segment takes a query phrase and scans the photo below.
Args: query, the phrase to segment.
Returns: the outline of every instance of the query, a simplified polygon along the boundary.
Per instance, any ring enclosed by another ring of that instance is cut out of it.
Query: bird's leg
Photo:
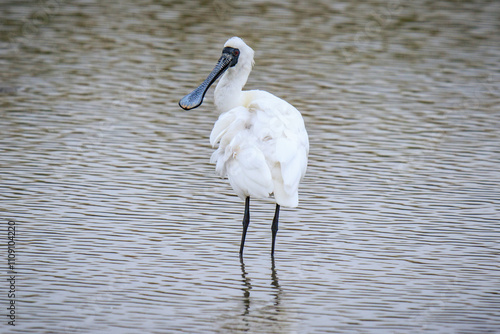
[[[280,205],[278,204],[276,204],[276,208],[275,213],[273,220],[272,227],[272,243],[271,256],[274,256],[275,242],[278,229],[278,225],[279,215]]]
[[[240,257],[244,256],[243,255],[243,252],[246,235],[250,220],[250,214],[249,210],[250,202],[250,197],[248,196],[245,201],[245,208],[243,220],[242,225],[243,223],[243,229],[241,242],[240,249]]]

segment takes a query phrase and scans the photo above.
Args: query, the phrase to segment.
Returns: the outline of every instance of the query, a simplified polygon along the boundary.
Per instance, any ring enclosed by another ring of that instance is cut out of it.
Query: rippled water
[[[498,228],[500,219],[500,3],[496,1],[317,1],[305,3],[266,1],[114,2],[81,1],[2,2],[0,116],[2,222],[17,221],[17,326],[12,329],[3,318],[1,332],[36,333],[370,333],[500,333],[500,233]],[[246,88],[267,90],[294,104],[303,114],[310,137],[309,169],[301,188],[299,208],[282,210],[275,261],[270,261],[271,223],[274,207],[271,201],[254,201],[243,263],[238,258],[243,204],[233,193],[226,181],[215,177],[208,137],[216,117],[211,91],[202,107],[186,113],[176,102],[204,79],[217,60],[224,41],[235,34],[245,39],[256,51],[256,65]],[[2,291],[2,310],[8,304]]]

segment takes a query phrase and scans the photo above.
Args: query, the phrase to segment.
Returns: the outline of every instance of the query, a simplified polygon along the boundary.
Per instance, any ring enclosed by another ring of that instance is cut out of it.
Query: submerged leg
[[[242,225],[243,223],[243,230],[240,248],[240,257],[244,256],[243,255],[243,252],[246,235],[250,220],[250,214],[249,209],[250,201],[250,197],[248,196],[245,201],[245,208],[243,220]]]
[[[278,229],[278,225],[279,215],[280,205],[278,204],[276,204],[276,208],[274,218],[272,224],[272,243],[271,256],[274,256],[275,242]]]

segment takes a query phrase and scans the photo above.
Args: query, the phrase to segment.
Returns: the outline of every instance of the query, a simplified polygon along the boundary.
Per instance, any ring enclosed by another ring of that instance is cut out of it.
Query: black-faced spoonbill
[[[210,142],[213,147],[218,146],[217,150],[212,154],[211,162],[216,163],[216,171],[220,176],[228,178],[232,187],[240,198],[245,200],[240,256],[243,254],[245,239],[250,220],[250,197],[266,198],[273,193],[276,204],[275,214],[272,224],[272,242],[271,255],[274,255],[275,243],[277,233],[280,206],[293,207],[298,206],[298,186],[306,171],[309,146],[308,137],[301,114],[297,109],[287,102],[265,91],[258,90],[242,91],[254,64],[254,51],[238,37],[232,37],[224,45],[222,54],[215,67],[204,82],[192,92],[181,99],[179,103],[180,107],[187,110],[200,106],[209,87],[223,74],[214,92],[214,102],[217,109],[221,114],[215,124],[210,136]]]

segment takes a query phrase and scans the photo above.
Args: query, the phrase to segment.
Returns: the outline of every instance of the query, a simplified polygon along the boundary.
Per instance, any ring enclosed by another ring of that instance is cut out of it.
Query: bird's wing
[[[242,198],[249,196],[259,198],[264,198],[269,196],[273,191],[273,185],[271,173],[267,164],[265,156],[256,144],[256,143],[244,136],[244,132],[237,135],[227,149],[231,151],[232,155],[227,162],[227,174],[231,185],[237,194]]]
[[[299,182],[305,174],[307,166],[307,158],[309,150],[309,144],[308,137],[302,117],[299,111],[287,102],[267,92],[261,92],[262,98],[255,99],[249,106],[250,113],[254,116],[253,125],[255,129],[254,132],[258,138],[269,165],[271,169],[275,168],[279,168],[278,173],[273,172],[273,178],[275,182],[275,198],[278,192],[282,191],[286,192],[283,196],[291,198],[288,202],[290,206],[295,206],[298,199],[297,194]]]
[[[210,136],[210,142],[213,147],[219,146],[217,150],[212,154],[210,162],[212,163],[216,163],[216,172],[222,177],[226,176],[227,173],[226,164],[232,154],[230,146],[228,149],[228,146],[235,136],[241,131],[245,129],[245,125],[248,121],[248,113],[245,107],[237,107],[226,112],[220,115],[218,120],[216,122]]]
[[[218,143],[218,148],[212,155],[211,162],[216,164],[216,171],[222,177],[227,176],[235,192],[242,198],[247,196],[258,197],[267,197],[273,190],[273,184],[271,174],[264,155],[257,144],[256,139],[253,133],[251,123],[251,116],[247,108],[241,107],[237,107],[221,115],[215,124],[210,137],[211,144],[215,147]]]
[[[233,188],[240,197],[266,197],[273,192],[278,203],[287,206],[296,207],[298,203],[298,185],[305,173],[307,166],[307,157],[309,149],[308,137],[300,112],[287,102],[269,93],[262,91],[248,91],[246,97],[248,101],[247,107],[240,106],[221,114],[214,126],[210,138],[211,145],[219,147],[212,155],[211,162],[216,164],[216,171],[221,176],[227,176]]]
[[[236,133],[242,129],[244,124],[248,121],[249,116],[246,108],[242,107],[236,107],[226,112],[221,114],[215,124],[210,136],[210,142],[213,148],[220,142],[223,136],[229,133],[229,136],[226,136],[226,140],[229,138],[233,138]],[[225,146],[223,142],[220,144]]]
[[[299,184],[305,174],[307,166],[307,150],[295,134],[286,134],[285,130],[285,137],[277,139],[276,146],[276,159],[279,161],[281,169],[281,174],[283,181],[283,187],[286,193],[292,194],[297,191]]]

